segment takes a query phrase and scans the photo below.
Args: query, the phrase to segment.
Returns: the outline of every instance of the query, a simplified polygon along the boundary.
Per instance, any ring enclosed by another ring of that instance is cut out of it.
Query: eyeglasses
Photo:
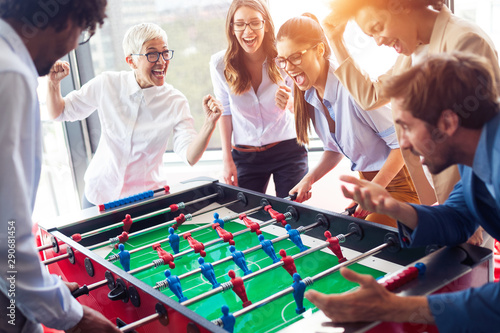
[[[174,50],[164,50],[166,51],[158,52],[152,52],[144,54],[130,54],[133,55],[146,56],[147,60],[151,63],[155,63],[159,60],[160,54],[161,54],[164,61],[167,61],[172,59],[174,54]]]
[[[234,31],[244,31],[248,25],[252,30],[259,30],[263,28],[265,23],[265,20],[256,20],[254,21],[249,22],[251,23],[239,22],[235,22],[231,23],[232,26]]]
[[[79,45],[81,45],[86,44],[95,33],[94,29],[88,28],[87,29],[81,32],[79,39]]]
[[[305,50],[298,52],[292,54],[286,58],[281,57],[277,57],[275,58],[275,62],[278,67],[282,69],[285,69],[287,61],[293,65],[295,66],[300,65],[302,61],[302,57],[305,53],[319,45],[319,43]]]

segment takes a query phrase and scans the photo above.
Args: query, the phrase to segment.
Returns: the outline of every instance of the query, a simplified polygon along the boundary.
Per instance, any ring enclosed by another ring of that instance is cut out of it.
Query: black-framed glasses
[[[282,69],[285,69],[287,61],[293,65],[296,66],[300,65],[302,61],[302,57],[305,53],[319,45],[319,43],[312,46],[305,50],[298,52],[292,54],[286,58],[281,57],[277,57],[275,58],[275,62],[278,67]]]
[[[248,25],[252,30],[260,30],[264,27],[265,23],[265,20],[255,20],[248,23],[240,21],[231,23],[232,26],[234,31],[239,31],[237,32],[244,31]]]
[[[164,50],[166,51],[158,52],[151,52],[144,54],[132,54],[130,55],[146,56],[147,60],[151,63],[155,63],[159,60],[160,54],[161,54],[164,61],[167,61],[172,59],[174,54],[174,50]]]
[[[95,33],[96,32],[92,29],[89,28],[81,32],[79,39],[79,45],[81,45],[86,44]]]

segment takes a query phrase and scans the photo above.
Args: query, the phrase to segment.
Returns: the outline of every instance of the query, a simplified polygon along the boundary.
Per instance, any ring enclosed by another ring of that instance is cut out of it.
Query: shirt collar
[[[430,40],[429,45],[434,45],[432,46],[440,47],[441,41],[443,37],[447,25],[451,17],[451,11],[444,4],[437,16],[432,32]]]
[[[325,86],[325,90],[323,98],[324,101],[328,101],[332,105],[334,105],[337,99],[337,94],[339,81],[338,80],[334,73],[335,71],[335,67],[333,63],[328,59],[329,64],[329,68],[328,72],[327,81]],[[320,110],[322,109],[318,103],[323,103],[323,101],[320,101],[316,92],[316,88],[309,88],[305,93],[304,97],[307,102],[312,105],[316,108]]]
[[[135,73],[132,69],[129,74],[127,78],[127,92],[130,97],[140,91],[142,89],[137,82],[136,78],[135,77]]]
[[[0,18],[0,38],[3,38],[10,47],[13,52],[17,55],[22,62],[28,66],[34,77],[38,77],[38,72],[29,52],[24,43],[20,37],[17,33],[7,22]]]
[[[490,160],[490,156],[488,146],[494,143],[493,139],[498,129],[497,128],[500,117],[500,115],[494,116],[494,118],[484,125],[481,134],[476,150],[474,157],[473,164],[473,171],[481,180],[487,184],[492,184],[492,173]]]

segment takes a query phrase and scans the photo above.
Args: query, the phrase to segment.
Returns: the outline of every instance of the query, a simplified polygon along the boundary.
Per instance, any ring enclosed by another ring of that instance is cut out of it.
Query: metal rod
[[[385,248],[393,244],[389,242],[378,246],[373,249],[362,254],[352,259],[339,264],[328,269],[308,279],[310,279],[314,282],[327,276],[335,272],[340,270],[342,268],[358,262],[372,255],[374,255],[381,251]],[[234,318],[245,314],[256,308],[264,305],[273,301],[294,291],[294,287],[289,287],[264,299],[260,301],[254,303],[244,308],[233,313]]]
[[[220,287],[210,290],[209,291],[194,297],[181,303],[182,305],[187,306],[207,298],[222,291],[227,290],[221,285]],[[283,265],[284,263],[283,261],[279,261],[259,270],[259,271],[251,273],[242,277],[243,281],[247,280]],[[314,248],[311,248],[305,251],[292,256],[294,260],[301,257],[306,255],[323,249],[324,248],[328,247],[329,243],[325,241],[325,243],[318,246]],[[352,235],[352,233],[348,233],[350,234],[343,236],[346,237]]]
[[[130,254],[149,248],[154,244],[168,242],[171,240],[168,237],[153,243],[147,244],[135,249],[129,251]],[[205,228],[209,228],[213,225],[210,223],[206,223],[208,224],[193,229],[179,234],[179,236],[181,236],[189,232],[190,233],[205,229]],[[225,217],[222,219],[226,222],[227,222],[238,217],[240,215],[233,214],[232,216]],[[260,207],[253,208],[245,212],[239,214],[248,214],[255,211],[263,208],[263,206],[258,206]],[[108,262],[109,260],[113,258],[108,258]],[[144,230],[140,231],[144,233]],[[130,234],[129,237],[132,235],[134,234]],[[191,216],[195,216],[194,214]],[[201,214],[196,214],[199,215]]]
[[[202,269],[198,268],[191,271],[178,276],[180,280],[181,279],[182,279],[201,272],[201,270]],[[247,254],[251,252],[253,252],[262,248],[262,244],[261,246],[260,244],[242,251],[242,253],[246,255]],[[228,256],[212,263],[214,267],[225,262],[232,260],[232,256]],[[289,238],[289,237],[288,233],[284,235],[280,236],[271,240],[273,244],[282,240]],[[310,225],[303,228],[303,232],[306,232],[315,227],[319,224],[318,223],[314,223]]]
[[[45,245],[44,245],[37,247],[37,251],[41,251],[46,250],[53,247],[55,245],[51,244],[47,244]]]
[[[146,214],[133,218],[133,222],[137,222],[152,217],[159,215],[163,213],[167,213],[171,211],[171,207],[166,207],[168,208],[163,209],[150,213]],[[120,222],[110,225],[109,225],[80,235],[84,238],[98,233],[105,230],[109,230],[119,226],[124,222]],[[206,196],[189,202],[183,203],[179,203],[178,205],[183,204],[181,205],[187,206],[201,201],[210,199],[214,197],[218,196],[218,193],[214,193],[214,194]]]
[[[62,260],[68,258],[70,256],[67,252],[66,254],[48,259],[41,262],[45,265],[48,265]]]
[[[156,313],[149,316],[143,318],[139,320],[127,325],[120,328],[119,328],[121,332],[129,332],[134,330],[139,327],[155,320],[161,317],[160,313]]]

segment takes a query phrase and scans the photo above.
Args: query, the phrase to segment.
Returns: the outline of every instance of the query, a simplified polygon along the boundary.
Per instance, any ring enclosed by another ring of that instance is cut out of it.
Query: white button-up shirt
[[[32,232],[32,222],[31,217],[40,176],[41,164],[41,132],[39,103],[36,90],[38,83],[38,73],[28,51],[17,33],[4,21],[0,19],[0,90],[1,110],[0,133],[0,274],[0,292],[15,302],[16,312],[21,311],[31,321],[59,329],[68,329],[76,325],[83,316],[83,309],[59,278],[48,273],[45,266],[41,264],[35,246],[35,242]],[[9,327],[9,317],[3,317],[0,327]],[[8,314],[10,310],[2,309]],[[16,324],[21,325],[17,319]]]
[[[322,142],[325,150],[341,153],[351,161],[351,170],[356,171],[379,171],[384,164],[391,150],[399,148],[391,111],[387,106],[375,110],[367,111],[363,110],[355,101],[348,91],[338,80],[334,73],[335,69],[331,61],[323,101],[319,99],[316,89],[312,88],[305,92],[305,99],[310,105],[309,109],[315,130]],[[328,112],[335,123],[335,133],[331,133],[323,110],[323,105],[327,108]]]
[[[215,54],[211,57],[210,66],[213,87],[216,98],[221,102],[224,109],[222,116],[232,115],[233,135],[233,144],[240,145],[261,146],[272,143],[286,140],[296,138],[293,115],[288,109],[280,110],[275,104],[275,95],[280,86],[272,82],[268,75],[267,68],[267,61],[263,62],[262,75],[262,81],[257,91],[252,88],[240,95],[236,95],[232,93],[226,81],[224,74],[224,58],[225,50]],[[282,71],[282,77],[287,76]],[[288,82],[287,86],[291,86],[291,82]]]
[[[166,181],[161,172],[162,158],[167,146],[169,137],[173,132],[173,149],[185,162],[188,147],[196,135],[194,124],[187,100],[183,94],[168,84],[141,89],[136,81],[133,71],[106,72],[99,75],[83,86],[80,90],[72,92],[65,97],[65,111],[55,120],[62,121],[74,121],[84,119],[97,109],[101,125],[101,136],[97,150],[85,174],[85,193],[88,200],[95,204],[100,204],[164,186]]]

